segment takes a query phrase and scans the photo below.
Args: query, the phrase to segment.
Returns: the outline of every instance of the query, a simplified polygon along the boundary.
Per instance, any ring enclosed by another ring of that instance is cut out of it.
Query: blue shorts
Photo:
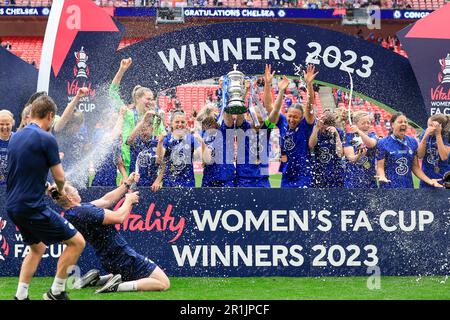
[[[121,274],[123,281],[133,281],[149,277],[157,266],[153,261],[148,258],[136,253],[135,256],[130,256],[128,255],[121,257],[114,262],[110,261],[106,263],[102,263],[105,270],[113,274]]]
[[[237,177],[236,180],[236,187],[242,187],[267,188],[271,188],[269,180],[270,179],[266,176],[257,178]]]
[[[28,245],[37,244],[42,242],[48,245],[59,243],[72,238],[78,232],[73,225],[50,208],[46,207],[43,211],[31,213],[8,213],[9,217],[19,230],[23,238],[23,242]]]

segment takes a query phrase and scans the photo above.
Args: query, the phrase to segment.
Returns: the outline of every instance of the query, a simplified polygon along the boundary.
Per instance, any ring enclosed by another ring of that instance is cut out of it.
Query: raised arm
[[[130,58],[126,59],[122,59],[120,65],[119,69],[116,74],[111,83],[109,89],[109,95],[110,99],[112,99],[116,109],[120,109],[121,107],[125,105],[120,96],[120,84],[123,77],[125,73],[131,65],[132,64],[132,60],[133,59]]]
[[[421,159],[425,156],[426,152],[426,150],[427,138],[431,135],[435,133],[436,129],[434,126],[428,126],[423,135],[423,136],[418,145],[417,156],[418,154],[419,159]]]
[[[103,225],[110,225],[119,224],[123,223],[130,212],[134,204],[138,203],[139,199],[139,192],[135,192],[126,194],[125,199],[123,203],[120,208],[116,211],[108,210],[110,209],[105,209],[105,214],[104,216]]]
[[[272,83],[275,72],[275,71],[271,72],[271,67],[270,63],[265,65],[264,82],[264,105],[268,113],[270,114],[272,110]]]
[[[308,65],[306,72],[305,70],[304,73],[304,78],[306,82],[307,86],[307,100],[305,108],[305,112],[304,115],[306,120],[310,125],[314,123],[315,119],[314,112],[313,108],[315,100],[315,93],[313,87],[313,81],[318,73],[319,72],[315,72],[315,66],[312,64]]]
[[[323,121],[319,119],[313,128],[308,144],[309,148],[312,149],[317,145],[318,139],[318,134],[320,130],[320,129],[323,125]]]
[[[77,106],[81,98],[88,94],[89,90],[88,88],[84,87],[83,88],[79,88],[75,97],[69,102],[64,111],[60,119],[54,126],[54,131],[57,132],[61,132],[64,128],[67,123],[72,117],[74,110]]]
[[[278,83],[279,91],[277,98],[275,102],[274,106],[271,111],[268,118],[271,123],[275,124],[278,122],[280,114],[285,92],[290,82],[290,80],[285,76],[283,76],[283,79]]]
[[[90,203],[98,207],[105,208],[105,209],[110,208],[115,204],[122,198],[125,193],[127,193],[131,184],[138,181],[139,179],[139,174],[135,173],[131,173],[126,182],[110,192],[106,194],[101,198],[93,201]]]
[[[357,133],[361,138],[365,146],[370,149],[374,148],[377,144],[377,140],[368,136],[365,132],[361,131],[356,125],[352,125],[350,129],[350,132],[355,133]]]
[[[443,140],[442,133],[442,127],[440,123],[436,122],[435,125],[436,130],[435,132],[438,151],[441,161],[445,161],[448,160],[448,156],[450,152],[450,146],[445,145]]]

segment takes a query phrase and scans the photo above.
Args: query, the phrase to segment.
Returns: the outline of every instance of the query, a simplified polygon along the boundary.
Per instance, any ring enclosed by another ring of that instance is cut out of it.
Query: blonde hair
[[[151,93],[153,99],[153,94],[152,90],[146,87],[143,87],[139,85],[135,86],[132,92],[132,97],[134,105],[137,107],[137,100],[144,96],[146,92],[150,92]],[[143,114],[144,112],[144,110],[136,110],[140,113]]]
[[[216,111],[215,113],[215,108],[213,104],[206,104],[199,112],[197,116],[197,121],[199,121],[201,123],[206,123],[210,124],[216,121],[217,115]]]
[[[441,124],[442,130],[441,132],[442,136],[447,137],[448,137],[450,129],[450,116],[447,116],[443,114],[436,114],[430,117],[431,122],[432,121],[435,121]]]
[[[357,111],[352,114],[352,118],[353,124],[357,124],[363,117],[369,116],[368,112],[364,111]]]
[[[26,121],[26,117],[29,116],[31,116],[31,104],[27,104],[22,111],[21,116],[21,121],[17,130],[18,131],[22,129],[27,125]]]
[[[4,115],[9,116],[12,120],[12,126],[16,125],[15,124],[15,121],[13,113],[6,109],[2,109],[1,111],[0,109],[0,115]]]

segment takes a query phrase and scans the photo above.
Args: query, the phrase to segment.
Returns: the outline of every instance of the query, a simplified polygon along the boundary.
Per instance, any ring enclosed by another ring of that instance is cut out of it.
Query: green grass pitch
[[[220,278],[171,278],[171,288],[165,292],[125,292],[102,294],[94,294],[95,288],[87,288],[80,290],[68,290],[70,298],[74,300],[389,300],[393,299],[408,300],[450,300],[450,282],[445,277],[437,276],[433,277],[381,277],[381,287],[377,290],[368,290],[367,285],[367,277],[322,277],[312,278],[270,277]],[[42,300],[42,294],[49,290],[52,282],[52,278],[35,277],[30,286],[30,300]],[[0,300],[11,300],[15,294],[18,278],[14,277],[0,278]]]

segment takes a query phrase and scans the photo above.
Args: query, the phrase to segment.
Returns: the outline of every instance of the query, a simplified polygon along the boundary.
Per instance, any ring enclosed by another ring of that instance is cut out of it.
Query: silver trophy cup
[[[245,100],[244,75],[243,73],[237,70],[237,64],[234,65],[234,70],[228,73],[227,76],[229,80],[228,89],[227,88],[229,98],[225,107],[224,111],[229,114],[243,114],[247,112],[247,108],[245,104]]]

